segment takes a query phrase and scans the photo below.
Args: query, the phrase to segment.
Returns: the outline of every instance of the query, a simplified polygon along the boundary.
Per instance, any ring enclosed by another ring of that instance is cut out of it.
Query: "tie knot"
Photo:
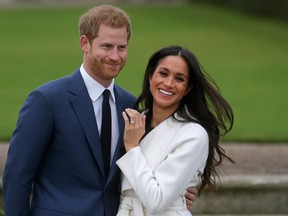
[[[109,99],[110,91],[107,89],[106,88],[103,92],[103,95],[104,99]]]

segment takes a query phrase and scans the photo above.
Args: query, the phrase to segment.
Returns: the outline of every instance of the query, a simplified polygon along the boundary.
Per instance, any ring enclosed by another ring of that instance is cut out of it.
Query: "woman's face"
[[[189,70],[187,65],[185,61],[182,57],[178,56],[167,56],[160,61],[154,72],[150,78],[150,90],[153,97],[153,108],[162,109],[166,112],[166,111],[172,113],[178,108],[182,99],[191,89],[189,86]]]

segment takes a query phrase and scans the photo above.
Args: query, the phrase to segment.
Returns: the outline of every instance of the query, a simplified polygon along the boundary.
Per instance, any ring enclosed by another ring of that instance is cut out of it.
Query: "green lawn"
[[[218,83],[223,94],[231,103],[235,112],[235,126],[233,130],[224,140],[231,141],[267,141],[288,142],[288,99],[287,83],[288,79],[288,31],[287,24],[271,20],[249,16],[223,9],[196,5],[191,6],[155,7],[123,6],[132,19],[133,33],[129,46],[128,62],[116,82],[136,95],[140,92],[142,78],[147,61],[152,52],[166,45],[178,44],[188,48],[196,54],[205,69]],[[81,64],[82,58],[79,46],[79,37],[77,27],[78,18],[87,8],[44,8],[0,9],[0,125],[0,140],[8,140],[15,126],[19,110],[28,93],[33,89],[46,81],[70,74]]]

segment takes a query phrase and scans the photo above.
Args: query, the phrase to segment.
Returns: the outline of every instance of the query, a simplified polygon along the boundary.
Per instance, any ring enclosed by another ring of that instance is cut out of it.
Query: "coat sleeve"
[[[148,164],[139,146],[134,148],[128,152],[121,158],[117,162],[117,164],[132,186],[134,190],[147,210],[152,214],[160,213],[165,210],[175,201],[177,197],[184,193],[185,190],[192,180],[199,175],[201,175],[205,166],[208,154],[208,148],[209,142],[207,132],[199,125],[192,124],[194,125],[192,127],[183,129],[173,138],[173,144],[167,153],[165,158],[159,165],[154,172]],[[151,145],[158,145],[156,143]],[[195,183],[196,185],[198,178]]]
[[[31,214],[29,209],[30,201],[29,203],[33,182],[35,179],[47,146],[52,136],[52,113],[46,97],[40,91],[33,91],[28,97],[20,110],[16,128],[11,139],[6,163],[3,175],[3,188],[4,208],[6,216],[27,216]]]

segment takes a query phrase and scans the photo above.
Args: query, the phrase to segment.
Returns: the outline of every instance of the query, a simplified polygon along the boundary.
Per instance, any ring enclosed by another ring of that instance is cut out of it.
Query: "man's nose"
[[[113,60],[118,60],[120,58],[119,53],[119,51],[115,48],[116,49],[112,49],[109,55],[109,58]]]

